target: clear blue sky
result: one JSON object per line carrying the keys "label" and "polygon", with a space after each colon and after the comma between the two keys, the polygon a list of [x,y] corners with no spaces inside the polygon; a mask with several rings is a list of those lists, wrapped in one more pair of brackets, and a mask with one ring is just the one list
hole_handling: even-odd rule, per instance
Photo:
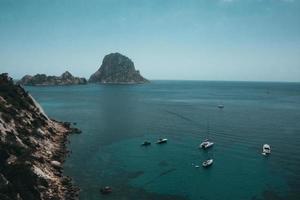
{"label": "clear blue sky", "polygon": [[208,80],[300,81],[300,0],[146,0],[47,0],[0,0],[0,71],[9,73],[15,78],[19,78],[26,74],[45,73],[51,75],[60,75],[63,71],[68,70],[75,75],[88,77],[99,68],[104,55],[113,52],[119,52],[131,58],[144,76],[150,79],[185,79]]}

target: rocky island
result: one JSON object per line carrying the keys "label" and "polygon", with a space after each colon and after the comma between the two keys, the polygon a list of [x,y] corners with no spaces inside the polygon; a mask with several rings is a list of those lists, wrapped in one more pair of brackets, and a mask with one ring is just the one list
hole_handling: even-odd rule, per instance
{"label": "rocky island", "polygon": [[43,200],[78,199],[78,189],[71,184],[71,179],[63,175],[62,166],[67,152],[66,147],[67,136],[74,131],[70,124],[56,121],[49,118],[35,100],[19,85],[14,84],[13,80],[6,74],[1,74],[0,77],[0,200]]}
{"label": "rocky island", "polygon": [[18,83],[18,84],[32,86],[45,86],[64,85],[73,85],[86,84],[87,82],[88,81],[84,78],[74,77],[70,72],[66,71],[60,76],[48,76],[44,74],[37,74],[33,76],[27,75],[22,78]]}
{"label": "rocky island", "polygon": [[112,53],[105,56],[100,67],[98,71],[97,71],[90,77],[89,82],[96,83],[103,83],[124,84],[137,84],[150,82],[142,76],[138,70],[136,70],[134,64],[131,59],[119,53]]}

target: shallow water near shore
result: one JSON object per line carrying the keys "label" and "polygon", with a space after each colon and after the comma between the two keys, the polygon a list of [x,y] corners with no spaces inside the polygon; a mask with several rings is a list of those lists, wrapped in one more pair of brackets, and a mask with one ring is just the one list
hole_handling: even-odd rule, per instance
{"label": "shallow water near shore", "polygon": [[[25,87],[41,105],[49,116],[58,120],[76,122],[78,127],[83,130],[82,134],[71,136],[69,148],[72,152],[64,164],[65,174],[71,176],[81,189],[80,200],[113,199],[188,199],[192,200],[221,199],[300,199],[300,122],[300,83],[229,82],[197,81],[154,81],[150,84],[138,85],[103,85],[93,84],[78,86],[44,87]],[[214,147],[206,151],[198,149],[198,145],[208,136],[209,131],[209,136],[215,143]],[[272,154],[268,157],[261,156],[261,149],[263,143],[271,144]],[[113,193],[105,197],[100,195],[99,188],[106,185],[112,185]],[[194,167],[200,165],[206,158],[214,158],[214,165],[207,169]],[[158,145],[154,142],[160,137],[168,138],[168,144]],[[143,148],[139,145],[145,140],[151,141],[152,145]],[[225,108],[221,110],[217,108],[217,104],[224,104]]]}

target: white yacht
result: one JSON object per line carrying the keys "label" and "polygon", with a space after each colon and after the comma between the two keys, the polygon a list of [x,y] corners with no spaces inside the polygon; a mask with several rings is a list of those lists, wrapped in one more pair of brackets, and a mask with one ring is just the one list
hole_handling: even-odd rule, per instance
{"label": "white yacht", "polygon": [[204,167],[208,167],[212,165],[213,163],[213,159],[209,159],[205,161],[202,163],[203,168]]}
{"label": "white yacht", "polygon": [[158,139],[159,140],[155,143],[160,144],[167,143],[168,139],[164,138],[162,138]]}
{"label": "white yacht", "polygon": [[199,148],[207,149],[208,148],[213,146],[214,144],[215,143],[211,142],[207,139],[203,141],[199,146]]}
{"label": "white yacht", "polygon": [[266,156],[267,155],[271,153],[271,148],[269,144],[264,144],[263,147],[262,154]]}

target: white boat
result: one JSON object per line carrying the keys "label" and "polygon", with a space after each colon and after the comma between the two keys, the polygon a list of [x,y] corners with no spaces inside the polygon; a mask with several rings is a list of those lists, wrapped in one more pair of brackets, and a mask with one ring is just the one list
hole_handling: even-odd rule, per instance
{"label": "white boat", "polygon": [[208,167],[212,165],[213,163],[213,159],[209,159],[205,161],[202,163],[203,168],[204,167]]}
{"label": "white boat", "polygon": [[207,126],[207,139],[206,139],[199,145],[199,149],[200,148],[206,149],[211,147],[215,144],[213,142],[209,141],[208,137],[209,138],[210,131],[209,130],[209,123]]}
{"label": "white boat", "polygon": [[213,146],[214,144],[215,143],[211,142],[207,139],[203,141],[199,146],[201,148],[206,149]]}
{"label": "white boat", "polygon": [[262,154],[266,156],[267,155],[271,153],[271,149],[270,145],[266,144],[265,145],[264,143],[263,148]]}
{"label": "white boat", "polygon": [[159,140],[155,143],[160,144],[167,143],[168,139],[164,138],[162,138],[158,139]]}

